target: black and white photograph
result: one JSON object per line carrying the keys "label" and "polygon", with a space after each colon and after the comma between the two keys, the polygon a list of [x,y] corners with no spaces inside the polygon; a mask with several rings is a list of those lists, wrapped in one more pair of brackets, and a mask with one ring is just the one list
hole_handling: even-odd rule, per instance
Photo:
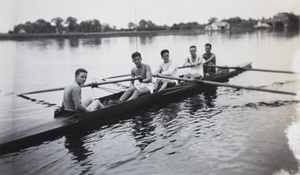
{"label": "black and white photograph", "polygon": [[72,175],[179,175],[298,175],[300,167],[300,0],[144,0],[0,0],[0,93],[0,175],[34,175],[38,174],[49,175],[61,174]]}

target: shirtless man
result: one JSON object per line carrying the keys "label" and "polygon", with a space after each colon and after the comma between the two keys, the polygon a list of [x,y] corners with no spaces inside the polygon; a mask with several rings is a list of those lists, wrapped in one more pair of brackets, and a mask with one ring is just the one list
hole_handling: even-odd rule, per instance
{"label": "shirtless man", "polygon": [[[155,70],[153,74],[154,76],[161,75],[166,76],[177,77],[178,68],[176,63],[173,61],[169,59],[169,52],[167,49],[160,51],[161,57],[163,59],[163,63],[158,66]],[[154,91],[160,91],[168,87],[176,85],[176,80],[173,80],[161,78],[157,78],[154,87]],[[160,84],[162,86],[159,88]]]}
{"label": "shirtless man", "polygon": [[141,62],[142,60],[141,54],[138,52],[136,52],[131,55],[133,63],[137,66],[131,70],[131,76],[134,77],[138,78],[138,82],[135,82],[133,79],[130,84],[130,88],[127,90],[125,92],[120,98],[119,101],[123,101],[130,100],[134,99],[144,94],[152,93],[153,91],[152,74],[150,66]]}
{"label": "shirtless man", "polygon": [[104,107],[100,101],[98,100],[94,100],[91,98],[85,100],[82,104],[81,99],[81,85],[82,85],[86,82],[88,72],[84,69],[81,68],[76,70],[75,75],[75,81],[71,84],[65,87],[64,91],[63,100],[62,107],[63,105],[64,110],[69,111],[76,111],[84,113],[90,112],[100,108],[100,107]]}
{"label": "shirtless man", "polygon": [[185,59],[183,66],[192,66],[190,72],[184,75],[184,78],[189,78],[193,79],[200,78],[202,75],[202,68],[203,58],[201,56],[197,56],[197,50],[196,46],[192,45],[194,46],[190,46],[189,49],[191,55]]}
{"label": "shirtless man", "polygon": [[207,67],[210,66],[215,66],[216,64],[216,58],[215,54],[214,54],[210,52],[212,47],[211,44],[207,43],[206,45],[205,43],[205,48],[206,54],[205,52],[202,56],[205,61],[203,64],[203,72],[205,77],[207,73],[208,75],[216,73],[216,68],[214,67]]}

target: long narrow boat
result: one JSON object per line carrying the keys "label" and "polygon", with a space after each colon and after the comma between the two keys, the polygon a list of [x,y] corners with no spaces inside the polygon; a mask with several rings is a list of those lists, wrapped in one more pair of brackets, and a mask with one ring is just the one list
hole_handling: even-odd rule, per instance
{"label": "long narrow boat", "polygon": [[[210,88],[209,86],[203,84],[195,83],[186,83],[182,84],[179,84],[175,86],[161,91],[148,94],[132,100],[106,106],[107,107],[88,113],[80,113],[72,112],[65,113],[63,112],[59,113],[53,118],[49,121],[40,123],[26,127],[21,130],[16,131],[12,134],[0,135],[0,154],[15,151],[33,144],[30,142],[35,142],[40,139],[44,140],[48,137],[54,136],[72,128],[76,127],[80,127],[83,125],[87,126],[93,123],[101,123],[101,121],[108,120],[116,118],[122,118],[122,114],[133,109],[157,102],[165,99],[169,99],[176,96],[177,97],[188,92],[199,92],[204,91]],[[203,80],[207,80],[220,82],[224,82],[228,81],[228,79],[241,73],[245,70],[242,69],[230,70],[227,69],[226,71],[221,71],[216,73],[216,74],[204,77]],[[100,98],[98,99],[105,104],[109,101],[114,101],[114,99],[119,99],[124,92],[117,93]],[[251,63],[246,64],[238,66],[244,68],[251,68]]]}

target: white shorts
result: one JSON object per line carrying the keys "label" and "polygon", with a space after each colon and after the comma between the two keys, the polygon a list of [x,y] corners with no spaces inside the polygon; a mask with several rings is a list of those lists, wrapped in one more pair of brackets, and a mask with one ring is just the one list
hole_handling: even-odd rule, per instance
{"label": "white shorts", "polygon": [[191,69],[190,68],[189,73],[194,74],[201,74],[199,75],[203,76],[203,69]]}
{"label": "white shorts", "polygon": [[157,80],[161,80],[162,82],[173,83],[177,84],[177,80],[170,79],[166,78],[157,78]]}
{"label": "white shorts", "polygon": [[149,93],[153,93],[153,89],[154,87],[152,82],[150,83],[143,83],[137,82],[139,83],[135,83],[135,86],[137,90],[138,90],[145,87],[151,92]]}
{"label": "white shorts", "polygon": [[101,106],[101,104],[99,100],[93,100],[91,97],[83,101],[82,105],[86,107],[89,111],[94,111],[100,108]]}
{"label": "white shorts", "polygon": [[101,107],[100,102],[99,100],[95,100],[91,102],[91,104],[86,108],[90,111],[94,111],[100,108]]}

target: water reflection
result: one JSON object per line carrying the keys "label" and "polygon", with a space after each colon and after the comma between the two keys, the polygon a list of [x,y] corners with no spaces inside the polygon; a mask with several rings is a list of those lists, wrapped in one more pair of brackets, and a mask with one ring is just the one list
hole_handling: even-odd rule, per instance
{"label": "water reflection", "polygon": [[221,32],[222,34],[223,35],[227,35],[231,34],[231,31],[227,30],[223,30],[221,31],[205,31],[205,35],[212,36],[216,35],[220,35]]}
{"label": "water reflection", "polygon": [[150,36],[144,35],[141,36],[129,37],[129,43],[132,45],[136,45],[137,43],[138,42],[140,43],[138,44],[145,45],[152,44],[153,40],[153,36],[149,35]]}
{"label": "water reflection", "polygon": [[217,99],[217,91],[218,87],[216,86],[212,86],[209,88],[210,89],[203,92],[205,103],[203,104],[207,106],[204,107],[208,107],[211,108],[215,107],[215,102],[214,104],[216,97]]}
{"label": "water reflection", "polygon": [[65,146],[74,157],[73,159],[77,161],[78,162],[80,162],[88,158],[88,156],[93,152],[89,150],[84,146],[84,135],[86,135],[88,134],[83,132],[79,134],[73,134],[65,135],[66,140],[65,141]]}
{"label": "water reflection", "polygon": [[62,50],[65,48],[65,39],[62,39],[60,38],[56,40],[56,42],[58,46],[59,49]]}
{"label": "water reflection", "polygon": [[137,37],[129,37],[129,44],[132,45],[136,45],[137,41]]}
{"label": "water reflection", "polygon": [[299,35],[299,30],[297,31],[280,30],[278,30],[274,32],[274,36],[280,38],[291,38],[298,37]]}
{"label": "water reflection", "polygon": [[102,44],[102,42],[101,38],[87,38],[83,40],[82,45],[83,45],[86,46],[84,45],[93,46],[97,46]]}
{"label": "water reflection", "polygon": [[217,97],[217,87],[213,86],[208,86],[203,88],[205,88],[205,90],[197,93],[195,92],[190,94],[188,98],[182,103],[183,108],[179,106],[178,110],[182,110],[183,109],[183,112],[185,115],[203,117],[210,118],[215,114],[220,112],[221,111],[217,110],[215,102]]}
{"label": "water reflection", "polygon": [[78,47],[79,45],[79,39],[77,38],[71,38],[70,37],[69,42],[70,47]]}
{"label": "water reflection", "polygon": [[155,126],[152,124],[153,118],[149,113],[145,113],[135,117],[132,121],[133,125],[132,127],[133,131],[132,133],[137,143],[137,145],[136,146],[143,150],[151,143],[155,141],[155,138],[152,138],[154,135],[153,131],[155,130]]}
{"label": "water reflection", "polygon": [[189,105],[188,103],[189,108],[188,109],[189,113],[193,115],[194,114],[200,109],[206,108],[205,107],[206,105],[204,104],[204,100],[202,95],[197,95],[190,97],[190,101],[188,101]]}
{"label": "water reflection", "polygon": [[182,107],[181,108],[182,103],[178,103],[180,102],[176,103],[170,103],[167,107],[163,107],[159,112],[159,113],[161,116],[160,121],[163,126],[167,128],[170,124],[172,120],[173,120],[178,116],[178,112],[181,111]]}
{"label": "water reflection", "polygon": [[156,132],[159,123],[163,128],[167,129],[165,134],[162,135],[164,140],[179,131],[176,128],[172,127],[171,129],[168,127],[175,125],[173,121],[173,120],[177,118],[178,114],[182,109],[182,103],[178,102],[174,103],[161,104],[149,110],[153,110],[155,111],[147,112],[140,112],[132,121],[132,127],[133,131],[132,133],[137,143],[136,146],[143,150],[150,144],[156,141],[157,139],[155,130]]}
{"label": "water reflection", "polygon": [[151,35],[147,36],[141,36],[139,37],[140,43],[140,44],[144,45],[148,44],[152,44],[153,38],[153,36],[149,36]]}
{"label": "water reflection", "polygon": [[42,50],[46,50],[48,49],[47,47],[52,45],[53,41],[54,40],[44,39],[38,39],[40,40],[36,40],[29,42],[27,42],[25,43],[29,45],[27,46],[34,47],[38,47],[42,49]]}

